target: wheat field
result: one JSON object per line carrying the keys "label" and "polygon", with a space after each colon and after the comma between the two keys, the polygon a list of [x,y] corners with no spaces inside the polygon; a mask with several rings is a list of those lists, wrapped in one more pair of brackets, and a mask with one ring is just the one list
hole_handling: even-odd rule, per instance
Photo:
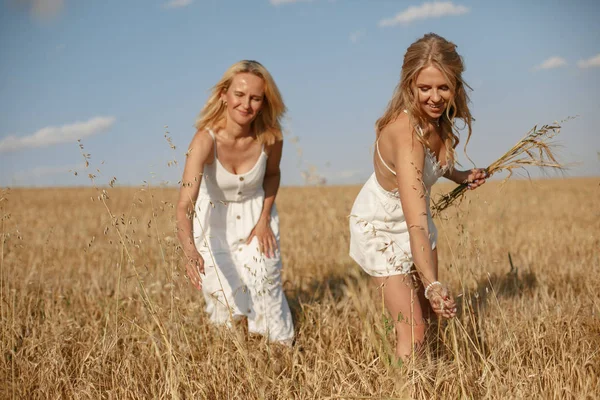
{"label": "wheat field", "polygon": [[[0,397],[10,399],[139,399],[390,399],[477,398],[512,399],[529,398],[574,399],[597,398],[600,392],[600,178],[513,180],[503,186],[494,181],[469,194],[459,206],[449,208],[436,222],[439,232],[440,279],[448,283],[460,305],[455,320],[431,325],[427,344],[415,360],[402,365],[392,363],[394,336],[375,288],[348,255],[348,214],[359,187],[283,187],[276,200],[280,215],[284,286],[293,313],[297,338],[290,350],[247,334],[241,325],[231,329],[210,327],[204,312],[202,296],[186,279],[173,227],[177,189],[156,187],[92,189],[88,188],[5,189],[1,191],[0,306],[1,330]],[[437,193],[453,188],[445,183],[436,186]]]}

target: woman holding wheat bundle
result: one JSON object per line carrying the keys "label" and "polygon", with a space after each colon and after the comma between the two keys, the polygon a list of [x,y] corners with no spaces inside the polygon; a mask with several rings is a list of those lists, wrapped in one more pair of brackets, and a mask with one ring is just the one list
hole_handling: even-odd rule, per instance
{"label": "woman holding wheat bundle", "polygon": [[178,236],[186,256],[188,276],[195,287],[203,292],[210,320],[216,324],[230,325],[233,320],[247,316],[249,332],[265,335],[271,341],[290,345],[294,336],[291,314],[281,283],[281,256],[279,250],[279,222],[275,201],[280,182],[280,163],[283,141],[280,121],[286,109],[279,91],[269,72],[259,62],[245,60],[232,65],[215,86],[196,123],[197,131],[189,146],[177,208]]}
{"label": "woman holding wheat bundle", "polygon": [[458,183],[468,182],[471,189],[485,183],[486,173],[480,169],[461,171],[454,168],[456,147],[459,141],[456,131],[455,121],[460,118],[467,128],[470,138],[472,118],[468,106],[467,84],[462,80],[463,64],[454,44],[435,34],[428,34],[409,46],[405,54],[399,83],[382,117],[377,121],[374,157],[374,172],[361,190],[354,203],[350,218],[350,255],[373,279],[383,293],[385,305],[395,324],[397,339],[395,356],[405,359],[414,351],[414,346],[423,342],[426,326],[426,318],[431,310],[441,317],[452,318],[456,312],[455,302],[447,287],[438,280],[437,231],[432,219],[430,207],[430,188],[442,176]]}

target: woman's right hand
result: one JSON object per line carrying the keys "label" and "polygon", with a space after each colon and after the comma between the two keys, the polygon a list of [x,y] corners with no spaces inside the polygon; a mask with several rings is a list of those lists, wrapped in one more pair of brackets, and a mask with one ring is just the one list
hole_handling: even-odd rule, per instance
{"label": "woman's right hand", "polygon": [[453,318],[456,314],[456,305],[453,297],[447,288],[444,286],[439,285],[431,288],[428,293],[429,301],[432,307],[434,312],[439,316],[447,318]]}
{"label": "woman's right hand", "polygon": [[188,261],[186,265],[186,269],[187,275],[191,282],[198,290],[202,290],[202,280],[201,275],[204,275],[204,262],[203,258],[200,254],[196,254],[188,258]]}

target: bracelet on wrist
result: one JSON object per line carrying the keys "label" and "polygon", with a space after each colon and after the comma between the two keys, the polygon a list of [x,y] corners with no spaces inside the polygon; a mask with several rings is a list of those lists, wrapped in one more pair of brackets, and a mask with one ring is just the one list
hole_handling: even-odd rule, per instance
{"label": "bracelet on wrist", "polygon": [[428,293],[431,288],[436,285],[442,286],[442,283],[438,281],[436,281],[429,283],[425,288],[424,293],[424,297],[429,300],[429,295]]}

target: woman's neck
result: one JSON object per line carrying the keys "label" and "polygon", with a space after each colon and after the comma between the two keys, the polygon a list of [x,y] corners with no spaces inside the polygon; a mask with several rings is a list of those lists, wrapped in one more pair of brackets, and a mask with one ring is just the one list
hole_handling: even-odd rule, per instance
{"label": "woman's neck", "polygon": [[251,136],[251,124],[245,125],[240,125],[236,123],[228,118],[225,127],[221,131],[224,137],[230,140],[236,140],[247,137]]}
{"label": "woman's neck", "polygon": [[428,122],[432,125],[433,128],[439,128],[441,124],[440,122],[441,118],[437,118],[433,119],[432,118],[428,118]]}

